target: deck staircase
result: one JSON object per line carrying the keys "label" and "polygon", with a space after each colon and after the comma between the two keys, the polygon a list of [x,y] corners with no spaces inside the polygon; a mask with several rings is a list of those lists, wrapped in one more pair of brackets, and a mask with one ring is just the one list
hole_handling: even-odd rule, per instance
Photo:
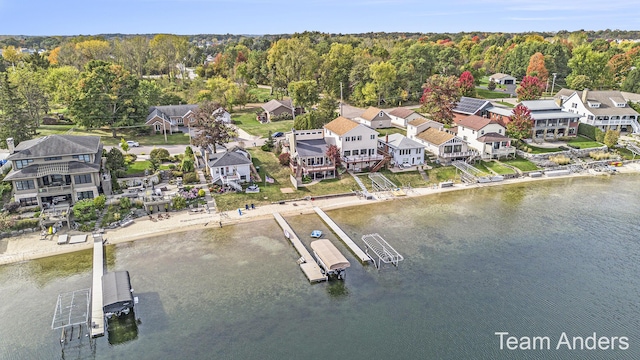
{"label": "deck staircase", "polygon": [[368,192],[368,190],[360,178],[352,172],[349,172],[350,176],[351,174],[352,176],[358,185],[361,189],[361,192],[364,197],[368,199],[369,198],[374,196]]}
{"label": "deck staircase", "polygon": [[626,148],[634,154],[634,158],[636,155],[640,155],[640,147],[638,147],[635,143],[629,142],[628,144],[627,142]]}
{"label": "deck staircase", "polygon": [[376,172],[378,171],[391,160],[391,157],[388,155],[384,155],[383,159],[382,159],[376,164],[375,164],[373,168],[371,168],[370,172]]}

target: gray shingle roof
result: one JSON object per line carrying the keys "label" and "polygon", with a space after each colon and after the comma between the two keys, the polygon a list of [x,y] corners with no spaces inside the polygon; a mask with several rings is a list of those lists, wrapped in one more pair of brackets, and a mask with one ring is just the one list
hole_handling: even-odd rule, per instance
{"label": "gray shingle roof", "polygon": [[414,113],[415,113],[415,111],[411,109],[400,107],[398,108],[393,109],[387,113],[391,115],[401,118],[405,119],[407,118]]}
{"label": "gray shingle roof", "polygon": [[506,141],[510,139],[509,137],[496,133],[488,133],[483,136],[480,137],[476,140],[482,143],[496,142],[499,141]]}
{"label": "gray shingle roof", "polygon": [[293,109],[291,100],[287,99],[279,100],[274,99],[266,103],[261,106],[264,110],[268,112],[272,112],[276,109],[283,106],[290,110],[292,110]]}
{"label": "gray shingle roof", "polygon": [[[34,164],[18,170],[10,172],[5,178],[6,181],[12,180],[23,179],[31,179],[38,176],[38,171],[41,166],[47,166],[50,164]],[[68,162],[68,172],[66,172],[62,175],[87,174],[85,173],[98,172],[100,169],[100,165],[95,163],[88,163],[76,161]]]}
{"label": "gray shingle roof", "polygon": [[58,135],[51,135],[43,137],[24,141],[16,146],[13,153],[8,156],[7,160],[12,160],[31,159],[58,156],[64,156],[84,154],[96,154],[101,146],[99,137],[93,136]]}
{"label": "gray shingle roof", "polygon": [[211,154],[209,157],[209,161],[208,163],[209,167],[214,167],[229,166],[249,164],[252,162],[247,157],[237,152],[226,152],[222,153]]}
{"label": "gray shingle roof", "polygon": [[[616,107],[614,101],[615,100],[622,102],[626,102],[620,91],[616,91],[612,90],[608,91],[601,91],[589,90],[587,93],[587,102],[596,103],[600,103],[599,108],[593,108],[586,104],[585,105],[589,111],[595,115],[639,115],[636,111],[627,106],[623,107]],[[583,91],[576,91],[579,100],[582,101]]]}
{"label": "gray shingle roof", "polygon": [[521,104],[526,107],[531,111],[554,110],[561,110],[561,107],[553,100],[527,100],[525,101],[521,101]]}
{"label": "gray shingle roof", "polygon": [[[395,149],[409,149],[422,148],[425,146],[413,140],[408,138],[401,134],[395,133],[388,135],[388,145]],[[385,136],[381,136],[377,140],[384,142],[387,140]]]}
{"label": "gray shingle roof", "polygon": [[325,155],[327,151],[328,145],[324,139],[315,139],[311,140],[298,140],[296,143],[295,149],[299,157],[321,156]]}

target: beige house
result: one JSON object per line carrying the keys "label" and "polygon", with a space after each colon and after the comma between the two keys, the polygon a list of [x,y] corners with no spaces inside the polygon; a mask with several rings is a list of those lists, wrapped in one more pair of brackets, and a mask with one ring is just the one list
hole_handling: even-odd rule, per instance
{"label": "beige house", "polygon": [[3,179],[12,183],[14,191],[15,200],[25,207],[36,207],[47,208],[50,204],[63,203],[72,204],[79,200],[97,198],[104,179],[110,181],[110,177],[102,178],[100,173],[102,152],[103,147],[98,136],[49,135],[44,137],[21,142],[18,146],[13,147],[13,139],[7,139],[10,154],[7,159],[12,165],[12,171]]}
{"label": "beige house", "polygon": [[455,135],[441,128],[435,127],[430,127],[425,130],[415,135],[413,139],[424,146],[426,150],[435,155],[438,162],[446,164],[456,160],[465,160],[473,156],[477,155],[477,151],[469,148],[468,143],[464,141]]}
{"label": "beige house", "polygon": [[505,136],[506,130],[504,126],[497,121],[475,115],[472,115],[457,121],[458,129],[457,136],[461,138],[463,141],[468,142],[470,147],[478,151],[483,159],[491,159],[511,156],[515,156],[516,151],[515,147],[511,146],[511,139]]}
{"label": "beige house", "polygon": [[401,127],[406,128],[409,122],[422,117],[422,115],[418,113],[413,110],[407,108],[399,107],[388,111],[388,114],[391,118],[391,124],[397,126]]}
{"label": "beige house", "polygon": [[387,128],[391,127],[391,117],[384,111],[375,107],[370,107],[366,110],[359,116],[353,119],[373,129],[383,128]]}
{"label": "beige house", "polygon": [[383,155],[377,153],[378,135],[377,131],[367,126],[355,121],[342,117],[338,117],[324,126],[324,138],[328,145],[335,145],[340,149],[344,166],[350,170],[360,171],[366,168],[375,166],[379,162],[384,159]]}

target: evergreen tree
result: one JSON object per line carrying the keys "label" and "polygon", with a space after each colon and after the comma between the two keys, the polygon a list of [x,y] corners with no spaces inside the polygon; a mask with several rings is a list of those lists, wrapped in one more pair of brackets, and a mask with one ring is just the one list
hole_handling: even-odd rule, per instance
{"label": "evergreen tree", "polygon": [[3,73],[0,77],[0,146],[7,148],[6,138],[13,138],[15,146],[23,141],[27,140],[31,138],[31,122],[29,121],[24,108],[25,105],[22,99],[18,96],[16,88],[9,81],[7,73]]}

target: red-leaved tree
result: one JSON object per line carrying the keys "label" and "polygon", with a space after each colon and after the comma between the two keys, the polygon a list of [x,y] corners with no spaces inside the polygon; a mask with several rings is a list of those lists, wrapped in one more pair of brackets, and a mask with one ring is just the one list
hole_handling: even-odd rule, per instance
{"label": "red-leaved tree", "polygon": [[422,105],[422,111],[429,113],[434,120],[446,124],[451,124],[453,119],[453,114],[452,110],[460,98],[458,87],[456,83],[458,79],[454,76],[445,76],[436,74],[431,76],[423,86],[424,90],[420,101]]}
{"label": "red-leaved tree", "polygon": [[475,79],[470,71],[464,71],[460,76],[457,83],[461,96],[471,97],[475,97],[476,93],[475,86]]}
{"label": "red-leaved tree", "polygon": [[336,177],[338,168],[341,166],[341,152],[339,148],[335,145],[331,144],[333,145],[329,145],[326,152],[326,156],[331,160],[335,167]]}
{"label": "red-leaved tree", "polygon": [[529,64],[526,71],[526,75],[531,76],[537,76],[541,83],[546,83],[549,76],[549,73],[545,65],[545,59],[543,53],[537,52],[530,57]]}
{"label": "red-leaved tree", "polygon": [[520,101],[527,100],[535,100],[540,98],[545,88],[545,84],[540,81],[538,77],[534,76],[525,76],[517,88],[516,92]]}
{"label": "red-leaved tree", "polygon": [[519,140],[530,138],[532,135],[533,122],[530,110],[525,106],[519,103],[513,110],[506,127],[506,135],[512,138]]}

